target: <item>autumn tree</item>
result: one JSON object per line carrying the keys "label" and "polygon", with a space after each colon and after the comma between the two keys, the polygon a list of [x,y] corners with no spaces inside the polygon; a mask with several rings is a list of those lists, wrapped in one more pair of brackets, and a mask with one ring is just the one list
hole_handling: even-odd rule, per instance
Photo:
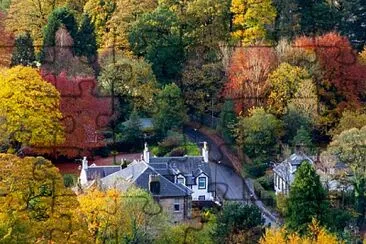
{"label": "autumn tree", "polygon": [[347,110],[342,113],[342,117],[340,118],[339,122],[336,127],[334,127],[331,131],[331,135],[335,136],[340,134],[342,132],[350,129],[355,128],[361,129],[365,124],[366,126],[366,113],[365,113],[361,111],[347,111]]}
{"label": "autumn tree", "polygon": [[12,34],[6,30],[5,22],[6,18],[6,13],[4,12],[0,9],[0,37],[1,35],[0,44],[0,67],[9,67],[9,66],[11,62],[11,56],[14,43],[14,38]]}
{"label": "autumn tree", "polygon": [[295,233],[289,235],[285,228],[279,229],[266,229],[265,235],[260,239],[259,243],[262,244],[290,243],[305,244],[311,243],[316,244],[325,244],[323,243],[332,244],[340,244],[345,243],[338,239],[337,236],[331,233],[324,227],[322,227],[316,219],[313,219],[311,223],[307,226],[309,234],[308,236],[302,237]]}
{"label": "autumn tree", "polygon": [[269,74],[276,66],[276,55],[273,48],[268,47],[249,47],[245,48],[237,48],[234,52],[230,60],[227,74],[229,79],[224,88],[224,96],[233,100],[235,104],[235,109],[237,113],[242,112],[246,113],[251,107],[264,105],[265,99],[265,92],[267,91],[268,85],[267,79]]}
{"label": "autumn tree", "polygon": [[19,0],[12,0],[8,12],[8,17],[6,21],[6,25],[9,31],[17,35],[23,34],[29,32],[34,41],[35,45],[38,47],[42,44],[43,36],[43,27],[47,24],[49,15],[58,7],[63,6],[66,2],[66,0],[31,0],[27,1]]}
{"label": "autumn tree", "polygon": [[56,167],[49,161],[41,157],[30,157],[20,158],[14,155],[6,154],[0,154],[0,161],[2,166],[0,170],[0,187],[1,191],[0,200],[0,237],[2,242],[6,243],[29,242],[44,242],[65,243],[71,240],[86,243],[90,241],[87,232],[86,226],[80,223],[72,211],[79,207],[75,194],[71,190],[64,187],[62,178]]}
{"label": "autumn tree", "polygon": [[62,143],[64,139],[64,129],[61,122],[62,115],[60,111],[60,94],[53,85],[46,82],[41,76],[38,71],[29,67],[16,66],[10,69],[4,70],[0,76],[0,97],[2,101],[0,105],[0,118],[1,141],[9,145],[11,149],[17,151],[21,149],[25,146],[48,146]]}
{"label": "autumn tree", "polygon": [[287,200],[287,207],[285,215],[285,224],[289,231],[298,233],[301,235],[307,234],[307,227],[311,222],[313,218],[317,218],[322,226],[328,223],[328,211],[329,205],[326,199],[327,195],[323,187],[319,176],[312,165],[305,161],[296,170],[294,182],[291,184],[289,196]]}
{"label": "autumn tree", "polygon": [[230,9],[233,16],[232,22],[233,26],[232,36],[235,41],[238,41],[245,45],[250,44],[254,44],[264,42],[268,42],[269,40],[268,26],[273,25],[276,15],[276,10],[272,4],[272,0],[266,0],[259,2],[254,1],[256,0],[233,0]]}
{"label": "autumn tree", "polygon": [[129,34],[129,43],[134,54],[140,57],[142,56],[148,61],[152,63],[152,68],[158,80],[162,84],[167,84],[175,79],[179,77],[184,59],[184,46],[177,28],[179,24],[178,20],[174,13],[168,9],[163,7],[159,7],[152,12],[144,14],[134,23]]}
{"label": "autumn tree", "polygon": [[24,34],[26,35],[21,35],[16,38],[15,41],[15,46],[13,50],[11,62],[11,66],[15,66],[19,65],[26,66],[35,66],[35,52],[34,48],[33,41],[29,33]]}
{"label": "autumn tree", "polygon": [[362,98],[364,95],[365,88],[366,66],[357,62],[356,57],[347,39],[335,33],[331,33],[315,38],[315,40],[303,37],[296,40],[294,45],[315,52],[322,71],[321,77],[317,81],[317,87],[321,109],[321,116],[323,128],[328,129],[340,118],[342,112],[347,109],[353,110],[360,108]]}
{"label": "autumn tree", "polygon": [[179,129],[187,119],[186,109],[183,102],[181,90],[179,88],[176,84],[172,83],[172,84],[166,86],[161,90],[157,96],[156,101],[156,108],[154,116],[154,126],[162,135],[166,135],[167,131],[173,128]]}
{"label": "autumn tree", "polygon": [[352,181],[354,188],[354,192],[357,206],[357,210],[359,214],[358,219],[358,225],[362,227],[366,213],[366,169],[365,165],[366,159],[366,126],[359,129],[355,128],[348,129],[333,137],[332,141],[328,147],[328,151],[334,155],[337,155],[341,161],[347,164],[353,173]]}
{"label": "autumn tree", "polygon": [[274,156],[277,152],[277,144],[282,134],[282,122],[273,115],[267,112],[262,108],[255,108],[250,110],[248,116],[242,115],[238,117],[238,123],[235,125],[234,132],[236,139],[237,144],[242,148],[246,154],[258,163],[262,163],[266,162]]}
{"label": "autumn tree", "polygon": [[286,111],[287,105],[299,88],[301,83],[310,78],[308,72],[304,69],[300,67],[291,65],[287,63],[281,63],[278,68],[271,73],[268,78],[269,87],[269,91],[268,100],[269,110],[273,113],[277,115],[283,115]]}

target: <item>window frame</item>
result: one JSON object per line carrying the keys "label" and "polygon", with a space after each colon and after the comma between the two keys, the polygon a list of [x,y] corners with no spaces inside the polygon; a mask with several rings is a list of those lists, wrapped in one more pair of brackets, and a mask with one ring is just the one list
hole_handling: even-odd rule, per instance
{"label": "window frame", "polygon": [[[203,176],[199,176],[201,177],[198,177],[198,189],[206,189],[207,187],[207,178]],[[204,186],[203,187],[201,186],[200,185],[201,182],[200,181],[201,179],[205,180],[202,182],[204,182]]]}
{"label": "window frame", "polygon": [[175,197],[173,206],[174,212],[180,212],[181,210],[180,205],[181,205],[179,200],[180,199],[176,198]]}

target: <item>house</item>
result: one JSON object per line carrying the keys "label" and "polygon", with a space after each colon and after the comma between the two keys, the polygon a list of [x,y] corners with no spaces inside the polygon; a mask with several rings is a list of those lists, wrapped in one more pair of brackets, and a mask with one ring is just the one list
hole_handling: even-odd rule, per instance
{"label": "house", "polygon": [[293,154],[282,162],[274,167],[273,169],[274,175],[274,187],[276,194],[282,193],[283,194],[288,194],[290,189],[290,187],[293,182],[295,177],[295,173],[297,169],[303,162],[307,162],[311,164],[314,164],[313,160],[302,152],[301,151],[297,151],[297,152]]}
{"label": "house", "polygon": [[158,202],[166,212],[170,213],[175,223],[191,216],[192,202],[214,201],[210,168],[208,162],[208,149],[206,141],[202,149],[202,156],[163,157],[152,157],[146,143],[141,160],[136,160],[124,168],[119,165],[103,166],[89,165],[84,156],[80,176],[80,184],[85,188],[89,187],[95,183],[103,189],[115,188],[124,191],[133,185],[149,191],[157,202]]}

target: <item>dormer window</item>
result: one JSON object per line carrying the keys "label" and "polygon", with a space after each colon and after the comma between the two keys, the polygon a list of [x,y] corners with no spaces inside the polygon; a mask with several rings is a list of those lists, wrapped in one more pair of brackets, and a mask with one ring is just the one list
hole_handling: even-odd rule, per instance
{"label": "dormer window", "polygon": [[180,177],[177,178],[177,183],[180,184],[185,185],[185,178],[180,176]]}
{"label": "dormer window", "polygon": [[206,189],[206,177],[199,177],[198,180],[198,189]]}

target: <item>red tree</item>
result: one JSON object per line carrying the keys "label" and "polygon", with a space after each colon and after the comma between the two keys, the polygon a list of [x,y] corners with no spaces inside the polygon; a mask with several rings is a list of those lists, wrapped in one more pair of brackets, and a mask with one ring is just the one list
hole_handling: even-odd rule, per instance
{"label": "red tree", "polygon": [[4,25],[6,17],[6,14],[1,11],[0,12],[0,37],[1,35],[0,42],[0,67],[9,67],[11,62],[12,48],[14,44],[14,38],[12,34],[7,32],[5,29],[5,25]]}
{"label": "red tree", "polygon": [[226,98],[234,100],[235,108],[236,112],[245,112],[250,108],[254,106],[259,106],[264,104],[264,98],[267,87],[267,75],[275,68],[277,61],[276,55],[274,49],[270,47],[248,47],[246,48],[237,48],[232,55],[228,69],[228,78],[229,80],[224,89],[224,95]]}
{"label": "red tree", "polygon": [[295,40],[295,46],[312,50],[316,53],[317,59],[322,71],[320,77],[316,77],[319,97],[326,110],[322,116],[326,118],[325,122],[331,125],[340,117],[342,112],[346,109],[358,109],[362,103],[362,98],[366,95],[365,91],[366,85],[366,66],[359,63],[357,59],[357,53],[352,48],[347,38],[343,37],[336,33],[332,32],[315,38],[302,37]]}

